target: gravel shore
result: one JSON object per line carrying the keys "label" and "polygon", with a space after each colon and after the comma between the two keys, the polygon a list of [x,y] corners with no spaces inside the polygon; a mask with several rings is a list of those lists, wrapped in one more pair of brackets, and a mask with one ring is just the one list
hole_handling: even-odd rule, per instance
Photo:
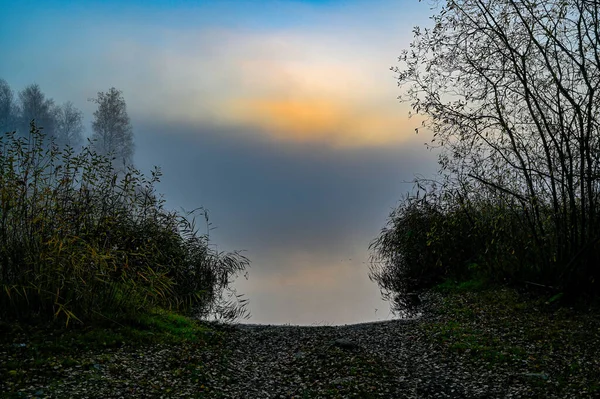
{"label": "gravel shore", "polygon": [[[431,324],[440,322],[439,315],[407,320],[398,320],[342,326],[329,326],[213,325],[222,338],[217,345],[201,345],[197,344],[130,346],[72,353],[72,362],[60,361],[50,371],[45,361],[43,370],[36,367],[36,359],[31,359],[30,367],[22,371],[18,392],[0,381],[0,397],[105,398],[161,397],[212,398],[420,398],[594,398],[594,393],[572,389],[554,389],[558,384],[558,376],[547,371],[532,369],[527,360],[508,362],[495,362],[472,355],[469,351],[452,351],[431,336]],[[0,347],[0,358],[4,357],[10,362],[20,349]],[[541,356],[546,347],[535,348],[530,342],[523,342],[522,346],[529,345],[529,358]],[[597,358],[590,352],[584,361],[588,367],[598,368]],[[589,344],[596,345],[598,337],[596,333]],[[580,356],[570,352],[564,356]]]}
{"label": "gravel shore", "polygon": [[491,370],[485,362],[465,361],[464,357],[447,353],[425,336],[420,325],[431,321],[430,317],[406,320],[394,320],[343,326],[319,327],[240,325],[234,328],[226,345],[232,353],[227,375],[235,376],[236,384],[223,384],[223,380],[218,378],[214,382],[217,390],[226,393],[224,397],[239,398],[311,398],[315,397],[364,398],[509,398],[536,397],[527,381],[521,381],[517,372],[500,367]]}

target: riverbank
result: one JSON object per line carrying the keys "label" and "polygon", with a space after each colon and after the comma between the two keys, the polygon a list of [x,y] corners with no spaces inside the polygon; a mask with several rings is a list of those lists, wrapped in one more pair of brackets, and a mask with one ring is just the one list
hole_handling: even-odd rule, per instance
{"label": "riverbank", "polygon": [[73,397],[111,398],[125,397],[263,398],[517,398],[528,397],[537,398],[598,397],[600,393],[600,318],[597,312],[558,308],[539,299],[525,298],[508,288],[447,294],[428,294],[424,300],[425,316],[418,319],[340,326],[297,327],[293,326],[252,326],[205,324],[165,317],[164,324],[158,323],[111,329],[85,329],[69,332],[36,330],[3,325],[0,358],[8,360],[0,365],[1,398],[44,397],[60,398]]}

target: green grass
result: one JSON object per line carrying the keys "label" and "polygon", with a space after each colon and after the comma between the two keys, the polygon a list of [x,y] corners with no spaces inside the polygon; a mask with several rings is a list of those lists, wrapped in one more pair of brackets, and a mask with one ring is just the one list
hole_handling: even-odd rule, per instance
{"label": "green grass", "polygon": [[149,335],[155,339],[164,340],[175,343],[183,341],[194,342],[198,342],[214,334],[214,331],[199,322],[184,316],[174,313],[161,310],[157,310],[154,314],[143,314],[129,322],[135,326],[126,329],[127,333],[136,335],[140,340]]}
{"label": "green grass", "polygon": [[456,293],[473,292],[477,292],[482,291],[490,287],[490,283],[484,279],[475,278],[464,281],[460,281],[453,279],[447,279],[442,283],[433,288],[435,292],[436,291],[447,294]]}
{"label": "green grass", "polygon": [[[0,398],[18,397],[18,388],[25,388],[28,380],[33,374],[47,381],[50,393],[55,387],[60,387],[63,379],[72,369],[89,371],[87,378],[97,378],[96,367],[104,364],[112,375],[122,375],[126,372],[114,358],[114,350],[123,347],[129,347],[143,352],[144,348],[171,347],[178,347],[188,354],[199,348],[218,346],[223,342],[225,333],[204,323],[170,312],[158,311],[150,314],[144,314],[128,320],[120,319],[110,322],[82,327],[69,327],[50,325],[3,324],[4,331],[9,333],[0,335],[0,352],[6,352],[8,361],[0,363],[0,391],[7,390],[9,385],[11,393],[0,394]],[[173,378],[189,373],[190,378],[201,379],[205,371],[196,363],[174,361]],[[3,383],[10,384],[3,388]]]}
{"label": "green grass", "polygon": [[128,319],[118,318],[114,320],[87,326],[78,326],[69,328],[53,325],[43,325],[5,324],[4,328],[10,331],[2,336],[6,340],[12,336],[14,341],[17,337],[28,340],[27,346],[35,350],[41,350],[54,353],[61,353],[70,348],[85,349],[92,349],[112,347],[119,347],[123,345],[139,345],[169,343],[174,344],[185,342],[198,343],[218,340],[222,333],[215,331],[199,321],[174,313],[162,310],[157,310],[153,313],[143,314]]}
{"label": "green grass", "polygon": [[521,294],[513,289],[487,285],[477,281],[446,282],[435,289],[443,293],[442,304],[437,310],[437,320],[420,324],[432,342],[440,346],[453,356],[459,356],[482,362],[489,368],[506,367],[516,374],[546,373],[558,384],[556,388],[560,392],[570,386],[581,386],[582,382],[588,392],[599,392],[600,375],[598,358],[600,358],[600,311],[596,308],[588,308],[583,311],[558,304],[560,298],[551,295],[541,296]]}

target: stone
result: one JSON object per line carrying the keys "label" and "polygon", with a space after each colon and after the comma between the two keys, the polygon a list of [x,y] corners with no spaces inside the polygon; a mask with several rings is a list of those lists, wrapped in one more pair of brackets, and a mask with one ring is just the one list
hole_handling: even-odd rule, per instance
{"label": "stone", "polygon": [[333,346],[336,346],[343,349],[355,349],[359,347],[359,345],[358,344],[354,342],[344,338],[340,338],[333,341]]}

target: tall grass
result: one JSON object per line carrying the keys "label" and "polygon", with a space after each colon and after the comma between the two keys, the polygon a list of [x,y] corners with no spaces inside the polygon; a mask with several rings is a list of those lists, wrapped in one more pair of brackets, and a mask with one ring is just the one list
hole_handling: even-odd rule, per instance
{"label": "tall grass", "polygon": [[[484,281],[503,284],[520,284],[525,283],[567,293],[571,298],[597,295],[597,265],[600,258],[600,250],[598,246],[587,248],[586,259],[572,253],[570,257],[561,257],[561,239],[565,233],[555,224],[552,203],[540,201],[537,205],[535,219],[543,221],[540,229],[532,223],[532,210],[524,207],[513,198],[487,189],[483,186],[440,185],[432,184],[427,186],[422,179],[414,195],[408,195],[392,213],[380,234],[371,244],[372,255],[370,269],[370,278],[377,282],[384,294],[400,308],[406,307],[406,294],[429,288],[449,278],[459,280],[478,279]],[[588,223],[598,223],[599,220],[590,219]]]}
{"label": "tall grass", "polygon": [[44,136],[32,121],[29,137],[18,137],[13,133],[6,133],[0,139],[0,318],[39,321],[52,320],[84,322],[95,319],[148,311],[158,307],[172,309],[184,314],[206,316],[216,312],[229,320],[245,315],[245,301],[234,295],[234,301],[223,303],[224,293],[231,291],[231,280],[249,266],[249,260],[237,252],[220,254],[210,248],[207,234],[199,234],[194,223],[194,213],[182,215],[165,209],[163,198],[156,194],[154,185],[160,180],[160,170],[154,169],[149,179],[132,166],[120,174],[114,170],[110,158],[96,154],[89,145],[77,154],[71,147],[62,150],[44,145]]}

